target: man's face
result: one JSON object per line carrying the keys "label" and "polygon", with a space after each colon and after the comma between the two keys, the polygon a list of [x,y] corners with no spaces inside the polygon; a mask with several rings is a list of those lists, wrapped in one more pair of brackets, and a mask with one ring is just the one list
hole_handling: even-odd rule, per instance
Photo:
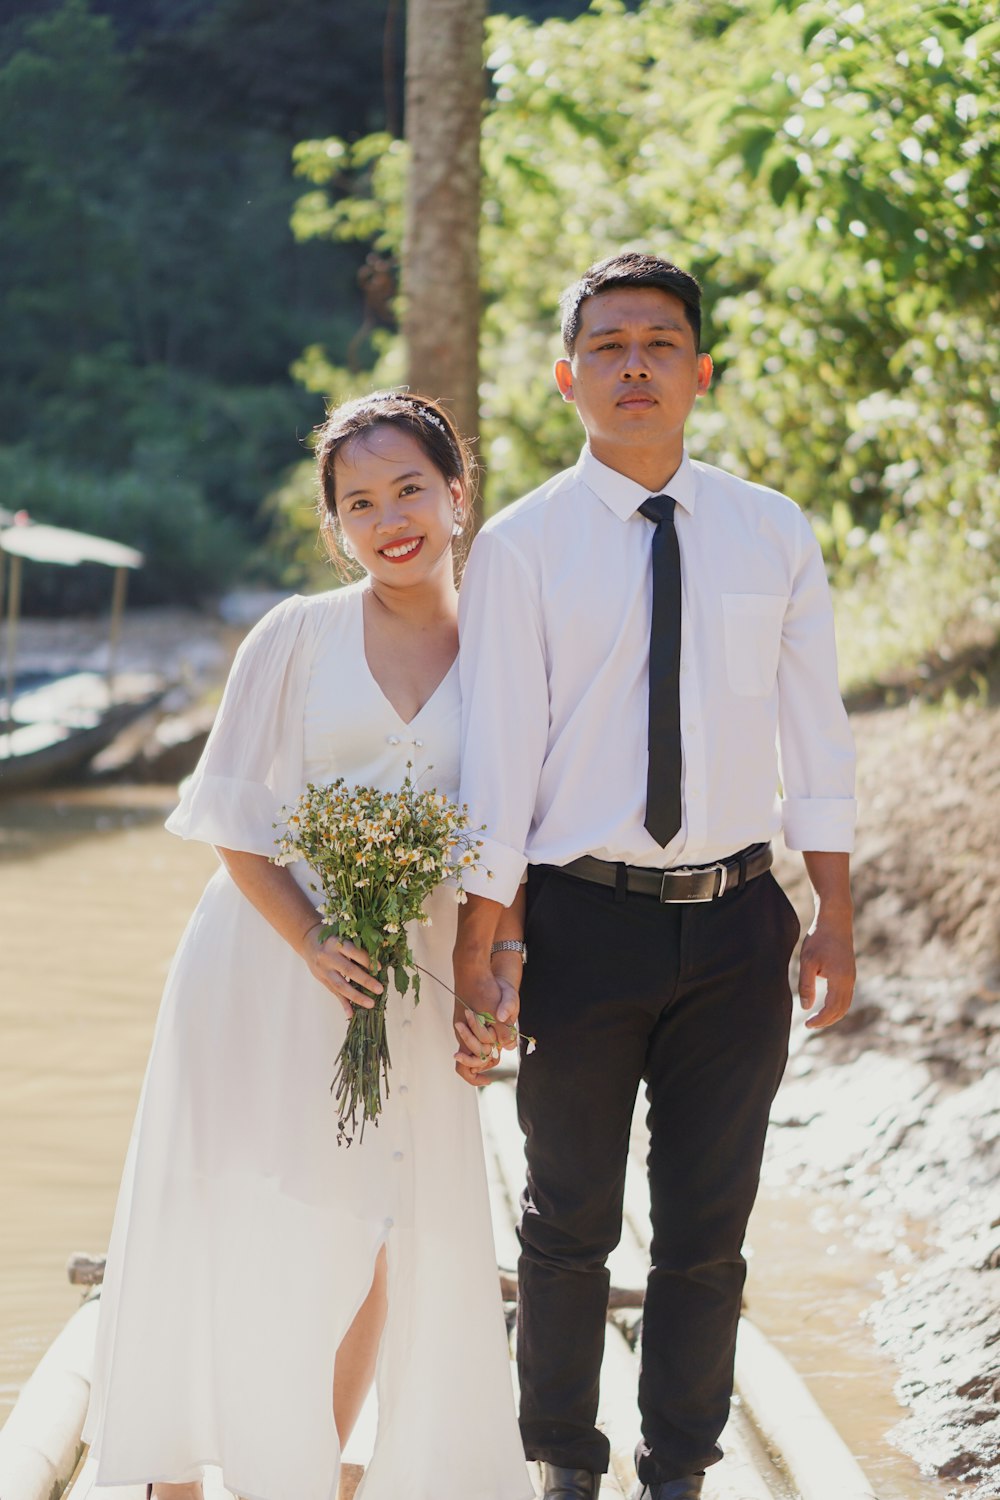
{"label": "man's face", "polygon": [[554,377],[564,398],[576,404],[595,457],[620,469],[628,454],[663,452],[680,457],[685,422],[697,397],[708,389],[713,371],[710,357],[696,352],[693,333],[680,298],[661,289],[625,287],[596,294],[582,303],[581,324],[572,358],[557,360]]}

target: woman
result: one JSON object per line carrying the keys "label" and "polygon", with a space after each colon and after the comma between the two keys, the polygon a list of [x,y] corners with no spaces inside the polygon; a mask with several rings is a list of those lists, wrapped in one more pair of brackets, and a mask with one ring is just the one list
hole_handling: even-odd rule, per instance
{"label": "woman", "polygon": [[[321,944],[308,867],[271,865],[280,814],[309,782],[345,780],[396,789],[407,772],[453,797],[458,787],[459,699],[453,545],[470,518],[470,461],[444,410],[413,394],[378,393],[332,413],[317,448],[325,529],[364,571],[359,583],[332,593],[288,600],[262,619],[238,652],[209,743],[167,828],[216,845],[221,861],[186,931],[169,974],[109,1249],[87,1437],[97,1455],[97,1485],[151,1483],[156,1500],[198,1500],[205,1465],[220,1465],[226,1488],[251,1500],[327,1500],[336,1495],[340,1455],[377,1367],[379,1428],[364,1492],[413,1500],[527,1500],[530,1489],[514,1416],[474,1093],[455,1074],[475,1083],[499,1054],[475,1019],[454,1017],[450,990],[456,893],[440,887],[426,905],[433,922],[410,935],[417,962],[445,983],[424,979],[418,1011],[411,995],[389,994],[387,1020],[392,1067],[381,1123],[350,1148],[339,1146],[330,1084],[348,1015],[381,989],[362,951],[333,937]],[[516,990],[522,957],[508,950],[496,955],[497,972]],[[519,937],[519,917],[510,913],[502,937]]]}

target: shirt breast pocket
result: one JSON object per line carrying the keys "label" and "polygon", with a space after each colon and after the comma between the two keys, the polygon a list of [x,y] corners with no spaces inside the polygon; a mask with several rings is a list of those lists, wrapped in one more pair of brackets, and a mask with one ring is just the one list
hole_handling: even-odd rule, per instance
{"label": "shirt breast pocket", "polygon": [[727,676],[731,690],[740,696],[767,697],[774,688],[778,665],[783,619],[787,602],[786,597],[762,594],[723,594],[722,598]]}

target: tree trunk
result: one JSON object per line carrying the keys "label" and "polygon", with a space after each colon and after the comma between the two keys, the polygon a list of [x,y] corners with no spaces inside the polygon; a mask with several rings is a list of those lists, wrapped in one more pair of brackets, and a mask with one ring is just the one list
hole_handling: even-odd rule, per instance
{"label": "tree trunk", "polygon": [[403,264],[403,328],[408,354],[407,378],[413,390],[443,401],[467,438],[478,436],[478,339],[479,317],[478,236],[480,201],[480,136],[483,101],[483,51],[485,0],[409,0],[407,14],[406,75],[406,133],[411,155],[407,193]]}

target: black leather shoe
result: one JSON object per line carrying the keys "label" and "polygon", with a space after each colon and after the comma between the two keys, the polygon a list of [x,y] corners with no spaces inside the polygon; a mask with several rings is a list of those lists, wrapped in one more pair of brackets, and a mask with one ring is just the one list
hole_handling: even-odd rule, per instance
{"label": "black leather shoe", "polygon": [[598,1500],[602,1475],[586,1469],[564,1467],[542,1462],[541,1468],[543,1491],[543,1500]]}
{"label": "black leather shoe", "polygon": [[629,1500],[698,1500],[702,1493],[704,1474],[700,1473],[664,1482],[645,1484],[638,1480]]}

